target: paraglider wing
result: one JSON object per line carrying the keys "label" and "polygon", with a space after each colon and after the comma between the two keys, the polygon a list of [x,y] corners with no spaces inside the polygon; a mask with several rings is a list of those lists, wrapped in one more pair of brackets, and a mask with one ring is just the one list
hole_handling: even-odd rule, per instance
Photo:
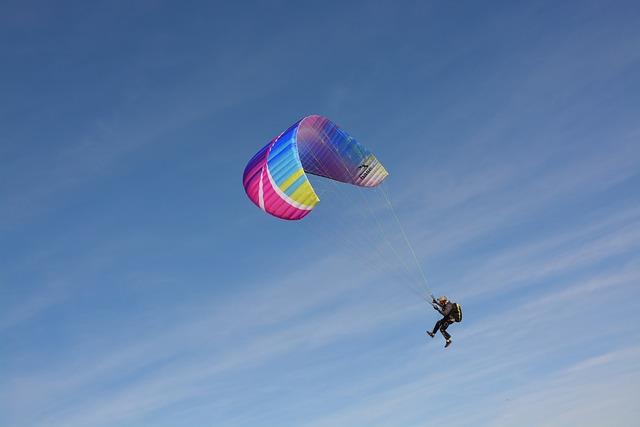
{"label": "paraglider wing", "polygon": [[329,120],[321,116],[314,115],[303,118],[267,144],[250,160],[245,169],[243,177],[243,184],[248,197],[261,209],[279,218],[290,220],[301,219],[311,211],[319,200],[308,179],[307,173],[321,176],[338,181],[364,187],[373,187],[381,183],[388,174],[384,167],[370,151]]}

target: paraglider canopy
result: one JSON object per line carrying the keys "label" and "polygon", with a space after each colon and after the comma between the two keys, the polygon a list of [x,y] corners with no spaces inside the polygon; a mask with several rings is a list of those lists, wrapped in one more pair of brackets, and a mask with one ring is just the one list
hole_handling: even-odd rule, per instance
{"label": "paraglider canopy", "polygon": [[243,185],[250,200],[267,213],[286,220],[295,220],[303,218],[315,207],[319,199],[309,181],[307,173],[363,187],[374,187],[381,183],[389,173],[372,153],[327,118],[317,115],[311,115],[301,119],[267,144],[248,162],[243,175]]}

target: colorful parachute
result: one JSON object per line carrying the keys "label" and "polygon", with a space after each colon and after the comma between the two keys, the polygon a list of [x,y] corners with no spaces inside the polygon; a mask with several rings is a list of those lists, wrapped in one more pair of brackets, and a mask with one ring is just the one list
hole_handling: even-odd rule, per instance
{"label": "colorful parachute", "polygon": [[243,175],[243,184],[248,197],[259,207],[266,212],[279,218],[290,220],[301,219],[312,210],[319,200],[307,177],[307,173],[363,187],[374,187],[383,181],[388,174],[384,167],[371,152],[326,118],[316,115],[305,117],[294,124],[264,147],[248,162]]}

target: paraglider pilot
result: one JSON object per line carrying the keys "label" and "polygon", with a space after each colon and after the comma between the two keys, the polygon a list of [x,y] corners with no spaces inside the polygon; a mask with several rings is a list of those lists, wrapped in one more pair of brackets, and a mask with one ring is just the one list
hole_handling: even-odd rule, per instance
{"label": "paraglider pilot", "polygon": [[437,310],[443,317],[437,321],[432,331],[427,331],[427,334],[433,338],[439,329],[445,340],[445,349],[452,343],[451,336],[447,331],[447,328],[453,323],[462,321],[462,313],[460,305],[454,302],[449,301],[445,296],[441,296],[436,300],[432,295],[432,300],[431,304],[435,310]]}

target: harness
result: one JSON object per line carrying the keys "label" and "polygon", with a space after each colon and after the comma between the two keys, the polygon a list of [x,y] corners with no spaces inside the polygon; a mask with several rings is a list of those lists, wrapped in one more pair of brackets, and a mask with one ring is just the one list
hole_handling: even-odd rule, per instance
{"label": "harness", "polygon": [[453,303],[453,308],[450,314],[450,315],[453,319],[456,322],[461,322],[462,320],[462,309],[459,303]]}

